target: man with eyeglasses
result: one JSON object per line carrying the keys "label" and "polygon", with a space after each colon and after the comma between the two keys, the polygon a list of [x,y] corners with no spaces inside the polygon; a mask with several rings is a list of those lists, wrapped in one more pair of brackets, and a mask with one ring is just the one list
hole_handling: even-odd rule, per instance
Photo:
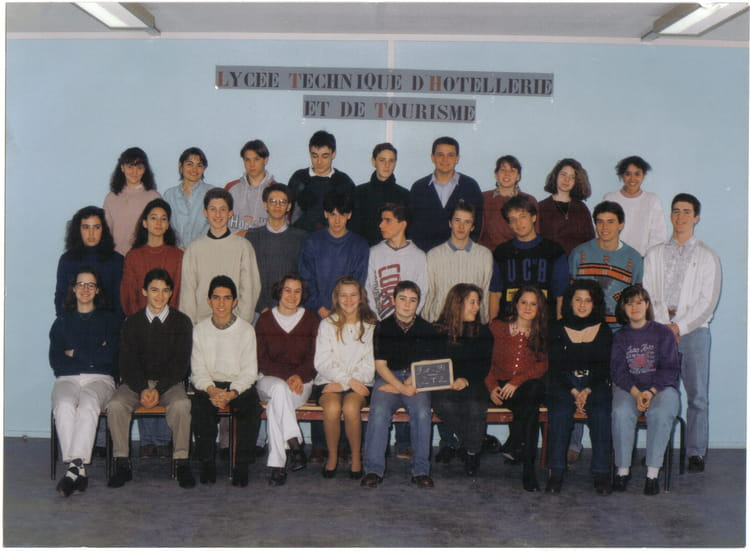
{"label": "man with eyeglasses", "polygon": [[255,250],[256,259],[260,275],[261,287],[260,296],[257,302],[255,318],[263,312],[275,306],[271,293],[274,282],[284,274],[297,271],[299,253],[303,242],[307,234],[304,230],[290,226],[288,218],[292,203],[288,186],[283,184],[273,183],[263,190],[262,198],[263,206],[267,215],[266,225],[248,230],[245,236],[250,242]]}
{"label": "man with eyeglasses", "polygon": [[240,154],[245,167],[245,171],[241,178],[230,182],[225,185],[225,189],[232,195],[234,202],[234,212],[228,223],[228,227],[231,232],[244,236],[249,229],[261,227],[266,224],[266,215],[264,193],[269,186],[276,183],[273,175],[266,170],[270,154],[268,149],[262,140],[256,139],[247,142],[242,148]]}

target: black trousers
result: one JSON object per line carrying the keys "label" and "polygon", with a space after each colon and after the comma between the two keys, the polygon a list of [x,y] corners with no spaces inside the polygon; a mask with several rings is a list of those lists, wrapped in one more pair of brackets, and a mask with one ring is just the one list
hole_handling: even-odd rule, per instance
{"label": "black trousers", "polygon": [[[520,451],[522,461],[528,465],[535,461],[539,427],[538,418],[538,409],[545,397],[545,385],[540,379],[530,379],[519,386],[511,398],[504,401],[503,406],[511,410],[514,417],[510,426],[509,437],[506,443],[506,448],[513,451]],[[498,381],[498,385],[502,387],[508,381]]]}
{"label": "black trousers", "polygon": [[432,407],[438,416],[444,423],[458,438],[461,446],[471,453],[479,453],[486,430],[486,419],[488,403],[488,393],[484,383],[477,383],[459,391],[449,389],[432,392]]}
{"label": "black trousers", "polygon": [[[257,391],[253,386],[229,402],[228,406],[233,413],[237,436],[236,453],[236,460],[237,464],[250,462],[254,456],[255,443],[257,439],[260,417],[262,410]],[[201,460],[213,459],[215,454],[215,447],[218,421],[217,408],[210,402],[209,395],[204,391],[197,391],[192,398],[192,427],[195,438],[195,456]],[[213,382],[217,388],[228,389],[231,384],[227,382]]]}

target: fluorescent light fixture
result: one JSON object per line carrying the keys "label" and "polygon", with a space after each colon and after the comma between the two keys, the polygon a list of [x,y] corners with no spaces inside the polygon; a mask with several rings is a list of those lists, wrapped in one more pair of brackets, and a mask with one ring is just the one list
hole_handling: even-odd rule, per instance
{"label": "fluorescent light fixture", "polygon": [[111,29],[141,29],[146,30],[152,34],[159,34],[158,28],[156,30],[154,18],[142,5],[135,3],[101,2],[75,2],[77,6],[88,13]]}
{"label": "fluorescent light fixture", "polygon": [[675,7],[666,14],[655,21],[651,30],[643,39],[655,38],[655,35],[667,35],[698,36],[730,19],[748,7],[748,3],[725,3],[716,2],[712,3],[690,4],[682,4]]}

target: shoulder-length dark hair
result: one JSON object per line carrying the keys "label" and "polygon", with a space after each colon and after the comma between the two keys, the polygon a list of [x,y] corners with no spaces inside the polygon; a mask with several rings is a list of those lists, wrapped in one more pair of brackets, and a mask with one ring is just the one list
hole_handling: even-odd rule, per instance
{"label": "shoulder-length dark hair", "polygon": [[143,222],[147,220],[148,216],[153,209],[160,208],[166,212],[169,224],[169,226],[163,236],[164,244],[171,246],[175,246],[176,242],[176,236],[171,224],[171,207],[165,200],[158,198],[149,202],[145,207],[137,221],[134,231],[133,244],[132,248],[136,249],[145,245],[148,241],[148,231],[144,226]]}
{"label": "shoulder-length dark hair", "polygon": [[295,272],[288,272],[281,276],[273,285],[271,291],[271,298],[276,301],[280,301],[281,296],[284,286],[288,280],[298,281],[301,285],[302,295],[300,303],[300,306],[306,302],[309,296],[309,287],[306,281],[302,277],[301,275]]}
{"label": "shoulder-length dark hair", "polygon": [[[449,341],[455,344],[460,337],[464,336],[464,329],[463,312],[464,304],[472,292],[477,293],[480,303],[482,299],[483,295],[482,289],[475,285],[466,283],[460,283],[453,286],[449,291],[446,297],[442,311],[438,319],[435,324],[437,331],[447,336]],[[474,321],[467,324],[468,328],[468,337],[474,337],[478,334],[481,323],[479,314]]]}
{"label": "shoulder-length dark hair", "polygon": [[594,323],[603,322],[606,310],[603,291],[597,281],[588,279],[575,279],[569,286],[563,298],[562,307],[561,311],[564,321],[575,316],[572,307],[572,300],[576,291],[581,290],[587,291],[592,300],[592,311],[590,318]]}
{"label": "shoulder-length dark hair", "polygon": [[621,293],[616,306],[615,315],[617,322],[624,326],[630,323],[630,321],[624,309],[625,305],[635,298],[640,298],[648,303],[646,319],[651,322],[654,318],[653,306],[648,291],[640,285],[633,285],[624,289]]}
{"label": "shoulder-length dark hair", "polygon": [[69,282],[63,302],[63,311],[75,311],[77,308],[77,301],[74,290],[78,276],[85,273],[93,275],[96,281],[98,292],[94,298],[94,307],[97,309],[106,309],[109,305],[109,301],[105,291],[101,284],[101,279],[99,273],[92,267],[88,265],[84,265],[79,267],[71,281]]}
{"label": "shoulder-length dark hair", "polygon": [[343,338],[342,334],[345,323],[344,314],[338,302],[338,294],[342,286],[347,285],[351,285],[356,286],[360,295],[360,300],[358,314],[359,333],[357,338],[361,343],[365,332],[365,323],[374,324],[377,322],[377,318],[368,305],[366,291],[356,278],[350,275],[344,275],[337,280],[332,292],[332,313],[330,317],[331,321],[336,328],[336,336],[338,341],[343,342]]}
{"label": "shoulder-length dark hair", "polygon": [[546,298],[539,288],[533,285],[522,285],[512,298],[512,314],[506,317],[504,321],[511,322],[515,322],[518,318],[518,303],[523,294],[527,293],[531,293],[535,295],[537,300],[537,316],[532,320],[530,332],[528,339],[528,347],[538,355],[546,351],[547,343],[547,303]]}
{"label": "shoulder-length dark hair", "polygon": [[122,191],[126,184],[125,176],[121,169],[121,165],[125,164],[142,163],[145,169],[143,176],[141,180],[145,190],[149,190],[156,189],[155,179],[146,154],[140,147],[132,147],[127,149],[121,154],[113,171],[110,182],[110,189],[116,196]]}
{"label": "shoulder-length dark hair", "polygon": [[78,210],[67,224],[65,240],[65,251],[71,255],[74,259],[80,260],[84,257],[85,247],[81,234],[81,224],[84,219],[96,216],[100,219],[102,227],[102,233],[100,241],[96,248],[97,254],[100,260],[105,260],[112,256],[115,250],[114,240],[106,220],[105,211],[101,208],[94,206],[87,206]]}
{"label": "shoulder-length dark hair", "polygon": [[571,167],[575,172],[575,183],[570,192],[571,199],[582,201],[591,196],[591,188],[587,172],[577,160],[570,158],[566,158],[559,161],[552,170],[547,177],[544,190],[552,194],[557,193],[557,179],[560,172],[565,166]]}

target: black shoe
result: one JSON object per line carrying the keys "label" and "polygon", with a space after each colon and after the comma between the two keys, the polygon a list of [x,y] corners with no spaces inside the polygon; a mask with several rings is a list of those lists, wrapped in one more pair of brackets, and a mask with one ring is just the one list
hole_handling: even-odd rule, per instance
{"label": "black shoe", "polygon": [[467,452],[465,462],[465,472],[467,475],[472,477],[476,475],[478,471],[480,462],[478,453],[474,454],[468,454]]}
{"label": "black shoe", "polygon": [[172,457],[172,447],[170,443],[162,445],[158,445],[155,447],[156,451],[155,454],[158,458],[163,459],[167,459]]}
{"label": "black shoe", "polygon": [[528,467],[526,466],[524,467],[522,477],[522,483],[524,490],[531,492],[536,492],[540,491],[540,487],[537,480],[535,470],[533,465]]}
{"label": "black shoe", "polygon": [[625,492],[627,488],[629,482],[631,478],[630,474],[624,476],[616,475],[614,478],[614,482],[612,486],[612,490],[619,492]]}
{"label": "black shoe", "polygon": [[295,472],[304,469],[307,465],[307,457],[303,449],[301,447],[291,451],[290,456],[289,467],[291,471]]}
{"label": "black shoe", "polygon": [[285,484],[287,478],[287,474],[285,468],[271,468],[271,476],[269,480],[269,485],[274,486],[281,486]]}
{"label": "black shoe", "polygon": [[109,479],[107,485],[113,488],[122,487],[127,482],[132,480],[132,472],[129,459],[127,458],[118,458],[115,459],[115,465],[114,474]]}
{"label": "black shoe", "polygon": [[559,494],[561,491],[563,482],[561,477],[552,475],[549,479],[545,488],[545,493]]}
{"label": "black shoe", "polygon": [[514,465],[521,463],[522,451],[520,448],[516,448],[512,447],[506,443],[501,449],[501,455],[505,458],[504,463]]}
{"label": "black shoe", "polygon": [[106,447],[102,446],[95,446],[93,449],[93,456],[96,457],[101,458],[105,458],[107,454],[106,453]]}
{"label": "black shoe", "polygon": [[356,471],[349,470],[349,476],[351,479],[358,480],[362,478],[363,476],[363,472],[360,468],[360,470]]}
{"label": "black shoe", "polygon": [[139,451],[139,458],[143,458],[156,457],[157,455],[157,447],[153,444],[149,443],[145,443],[140,446]]}
{"label": "black shoe", "polygon": [[330,479],[334,478],[337,472],[337,469],[338,465],[331,470],[327,470],[324,465],[324,469],[322,470],[322,474],[323,478]]}
{"label": "black shoe", "polygon": [[688,460],[688,472],[693,473],[703,472],[705,468],[705,459],[701,456],[690,456]]}
{"label": "black shoe", "polygon": [[180,487],[187,489],[192,488],[197,484],[191,470],[189,459],[176,460],[176,477]]}
{"label": "black shoe", "polygon": [[232,471],[232,485],[239,487],[247,487],[249,480],[248,463],[237,463],[236,467]]}
{"label": "black shoe", "polygon": [[484,437],[482,444],[482,451],[486,451],[492,453],[500,453],[502,447],[498,439],[492,435],[486,434]]}
{"label": "black shoe", "polygon": [[658,480],[658,478],[646,478],[644,489],[644,495],[657,495],[660,490]]}
{"label": "black shoe", "polygon": [[227,447],[225,448],[220,448],[219,451],[219,458],[223,461],[228,461],[230,458],[229,452],[229,448]]}
{"label": "black shoe", "polygon": [[64,476],[59,482],[55,490],[64,497],[69,497],[75,491],[75,487],[77,479],[73,481],[72,477]]}
{"label": "black shoe", "polygon": [[368,488],[374,488],[383,482],[383,478],[375,473],[367,473],[361,481],[360,486]]}
{"label": "black shoe", "polygon": [[327,456],[327,451],[323,448],[317,447],[312,448],[311,454],[309,458],[309,462],[314,464],[323,462]]}
{"label": "black shoe", "polygon": [[216,482],[216,466],[215,461],[211,460],[201,460],[201,465],[200,482],[203,484]]}
{"label": "black shoe", "polygon": [[418,475],[411,477],[411,482],[421,489],[426,488],[434,488],[434,483],[432,479],[429,475]]}
{"label": "black shoe", "polygon": [[265,455],[267,450],[267,446],[266,445],[260,446],[255,445],[255,457],[257,458],[261,457]]}
{"label": "black shoe", "polygon": [[88,484],[88,477],[79,475],[75,482],[74,492],[82,493],[86,491]]}
{"label": "black shoe", "polygon": [[448,446],[450,447],[445,447],[440,449],[435,458],[436,463],[443,463],[447,464],[455,457],[457,452],[456,448]]}
{"label": "black shoe", "polygon": [[604,476],[598,476],[594,478],[594,487],[597,494],[602,495],[608,495],[612,494],[613,489],[610,475],[606,475]]}

